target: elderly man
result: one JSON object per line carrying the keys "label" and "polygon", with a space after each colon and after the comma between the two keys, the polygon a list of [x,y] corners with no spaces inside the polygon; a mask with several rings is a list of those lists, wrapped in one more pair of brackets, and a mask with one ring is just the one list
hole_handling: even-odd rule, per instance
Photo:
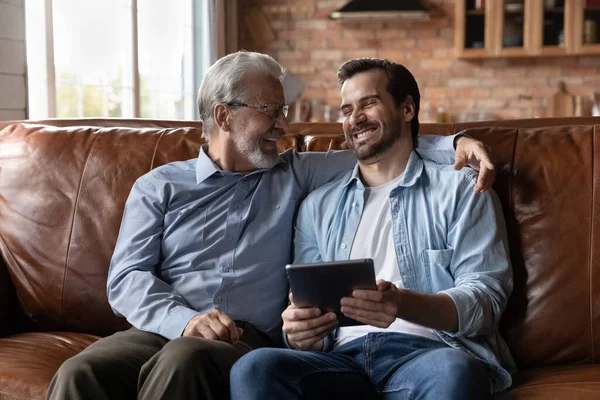
{"label": "elderly man", "polygon": [[424,161],[413,149],[419,129],[418,116],[420,95],[416,80],[403,65],[380,59],[359,59],[346,62],[339,71],[346,140],[359,162],[354,170],[312,192],[302,204],[296,224],[295,243],[295,263],[373,258],[378,279],[377,290],[355,290],[351,297],[341,299],[341,313],[365,325],[338,328],[332,337],[325,337],[337,328],[337,316],[334,312],[323,313],[317,308],[297,308],[293,302],[282,315],[287,345],[293,349],[259,349],[237,361],[231,375],[232,399],[333,399],[381,397],[387,399],[482,399],[510,386],[514,364],[507,347],[498,332],[498,324],[512,288],[512,276],[508,253],[508,243],[501,207],[495,193],[473,194],[476,180],[471,171],[454,172],[448,167]]}
{"label": "elderly man", "polygon": [[[52,381],[48,399],[216,399],[229,393],[229,371],[235,361],[250,350],[276,344],[281,336],[281,313],[287,305],[287,287],[284,265],[290,261],[293,217],[300,202],[310,191],[344,174],[356,162],[351,152],[301,153],[290,151],[278,155],[276,142],[288,129],[287,112],[281,81],[284,69],[270,56],[249,52],[239,52],[220,59],[207,72],[197,97],[206,142],[197,159],[171,163],[155,169],[137,180],[126,203],[121,229],[110,267],[107,288],[109,302],[116,313],[125,317],[135,327],[100,340],[62,365]],[[460,167],[468,162],[477,168],[481,159],[486,172],[493,168],[482,144],[467,137],[429,137],[418,142],[421,156],[443,163],[452,162],[453,142],[457,142],[456,158]],[[484,191],[490,184],[489,174],[483,172],[478,190]]]}

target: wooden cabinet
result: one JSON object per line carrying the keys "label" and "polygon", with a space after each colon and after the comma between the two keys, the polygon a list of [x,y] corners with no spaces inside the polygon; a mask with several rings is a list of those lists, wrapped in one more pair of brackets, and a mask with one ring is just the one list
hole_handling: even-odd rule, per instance
{"label": "wooden cabinet", "polygon": [[455,48],[457,58],[515,57],[576,55],[583,54],[600,54],[600,1],[591,0],[456,0]]}

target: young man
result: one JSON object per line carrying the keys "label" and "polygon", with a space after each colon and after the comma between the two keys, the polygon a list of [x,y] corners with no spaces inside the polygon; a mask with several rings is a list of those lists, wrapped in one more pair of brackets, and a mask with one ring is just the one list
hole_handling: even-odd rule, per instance
{"label": "young man", "polygon": [[[137,180],[126,204],[121,228],[109,272],[107,287],[108,299],[115,312],[127,318],[134,328],[100,340],[62,365],[51,383],[48,395],[49,399],[213,399],[228,394],[230,368],[237,359],[252,349],[271,345],[281,337],[281,313],[286,307],[288,289],[283,266],[290,261],[293,216],[300,201],[312,190],[345,173],[356,162],[350,152],[309,153],[301,154],[291,151],[278,155],[275,141],[287,131],[286,106],[281,83],[284,69],[274,60],[263,53],[239,52],[220,59],[207,72],[197,97],[206,143],[197,159],[172,163],[155,169]],[[447,163],[452,161],[452,138],[431,137],[419,142],[422,155]],[[480,159],[490,161],[481,143],[464,137],[457,140],[457,160],[477,166]],[[492,183],[482,177],[482,190]]]}
{"label": "young man", "polygon": [[231,377],[232,399],[347,398],[369,398],[378,394],[387,399],[482,399],[509,386],[514,365],[507,347],[498,332],[498,324],[512,288],[512,276],[505,228],[500,205],[495,193],[473,194],[476,178],[471,171],[453,172],[451,168],[425,161],[413,150],[419,128],[418,116],[420,96],[416,80],[404,66],[386,60],[361,59],[348,61],[339,69],[345,137],[358,162],[353,172],[312,192],[300,207],[295,234],[295,263],[371,258],[375,261],[378,290],[356,290],[351,297],[340,300],[343,314],[365,325],[337,328],[336,314],[297,308],[290,295],[291,304],[282,315],[288,349],[260,349],[245,356],[234,366]]}

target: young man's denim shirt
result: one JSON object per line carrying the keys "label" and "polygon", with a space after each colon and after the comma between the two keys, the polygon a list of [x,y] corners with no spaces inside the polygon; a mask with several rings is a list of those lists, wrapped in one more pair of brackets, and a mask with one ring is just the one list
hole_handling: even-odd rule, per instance
{"label": "young man's denim shirt", "polygon": [[[455,302],[459,321],[459,330],[455,332],[435,331],[448,346],[461,349],[486,363],[492,370],[492,386],[495,393],[511,386],[511,374],[516,368],[507,346],[498,331],[498,324],[513,286],[512,272],[508,252],[508,240],[500,203],[494,191],[478,194],[473,193],[477,175],[470,170],[454,171],[451,166],[442,166],[423,160],[413,151],[398,187],[390,193],[393,235],[400,275],[405,288],[421,292],[447,294]],[[348,260],[363,209],[365,189],[360,179],[357,165],[353,172],[312,192],[302,204],[298,215],[295,236],[295,263]]]}

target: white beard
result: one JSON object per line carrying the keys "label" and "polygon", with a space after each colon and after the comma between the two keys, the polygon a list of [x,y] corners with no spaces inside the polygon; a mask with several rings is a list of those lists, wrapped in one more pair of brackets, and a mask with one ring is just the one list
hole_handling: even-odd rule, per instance
{"label": "white beard", "polygon": [[279,156],[277,153],[273,154],[266,154],[262,151],[258,142],[249,140],[250,139],[241,135],[234,138],[234,143],[238,152],[247,158],[253,166],[259,169],[266,168],[271,168],[275,166],[279,160]]}

